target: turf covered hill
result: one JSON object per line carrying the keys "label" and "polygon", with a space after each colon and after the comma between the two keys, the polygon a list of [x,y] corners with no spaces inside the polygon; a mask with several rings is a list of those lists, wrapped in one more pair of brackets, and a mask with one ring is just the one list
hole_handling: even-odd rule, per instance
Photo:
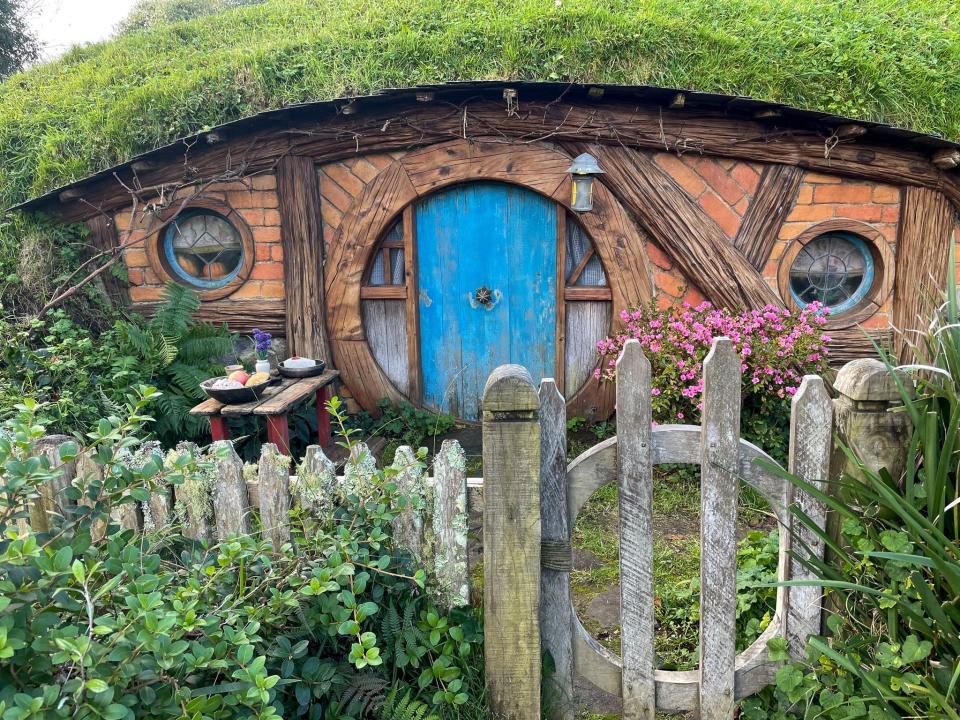
{"label": "turf covered hill", "polygon": [[285,104],[454,79],[569,79],[579,81],[644,83],[746,95],[960,138],[960,4],[945,0],[487,0],[273,0],[263,4],[125,35],[112,41],[76,49],[59,60],[13,77],[0,87],[0,203],[9,205],[200,129]]}

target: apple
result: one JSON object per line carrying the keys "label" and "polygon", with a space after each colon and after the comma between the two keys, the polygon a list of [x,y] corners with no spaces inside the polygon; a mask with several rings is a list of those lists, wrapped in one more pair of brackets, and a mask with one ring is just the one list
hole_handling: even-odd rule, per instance
{"label": "apple", "polygon": [[238,382],[242,385],[246,385],[247,381],[248,381],[250,376],[244,370],[238,370],[228,375],[228,379]]}

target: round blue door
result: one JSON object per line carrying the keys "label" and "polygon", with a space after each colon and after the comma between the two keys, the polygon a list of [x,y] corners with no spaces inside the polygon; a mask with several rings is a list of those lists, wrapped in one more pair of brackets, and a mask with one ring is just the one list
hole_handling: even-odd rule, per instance
{"label": "round blue door", "polygon": [[524,364],[536,381],[555,374],[557,213],[556,203],[531,191],[505,183],[479,182],[453,187],[424,199],[415,209],[417,251],[418,255],[420,346],[424,404],[467,420],[479,420],[482,391],[489,373],[502,363]]}

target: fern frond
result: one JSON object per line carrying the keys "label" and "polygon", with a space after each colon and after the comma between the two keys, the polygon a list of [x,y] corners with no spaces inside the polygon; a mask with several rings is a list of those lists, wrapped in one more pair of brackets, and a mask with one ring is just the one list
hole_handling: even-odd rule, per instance
{"label": "fern frond", "polygon": [[340,700],[340,708],[349,709],[353,716],[362,718],[374,716],[383,706],[388,681],[382,676],[374,672],[360,672],[350,677],[345,688]]}
{"label": "fern frond", "polygon": [[[384,700],[380,715],[380,720],[437,720],[437,715],[428,715],[429,707],[424,703],[414,698],[410,690],[399,686],[394,686]],[[406,689],[404,696],[400,697],[400,689]]]}

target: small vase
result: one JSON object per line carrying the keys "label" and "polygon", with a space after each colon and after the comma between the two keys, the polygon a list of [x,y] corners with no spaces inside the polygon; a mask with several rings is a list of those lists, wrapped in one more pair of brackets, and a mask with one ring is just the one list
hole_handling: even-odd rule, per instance
{"label": "small vase", "polygon": [[263,359],[265,360],[257,360],[255,364],[255,372],[259,373],[262,372],[269,373],[271,369],[271,365],[269,360]]}

